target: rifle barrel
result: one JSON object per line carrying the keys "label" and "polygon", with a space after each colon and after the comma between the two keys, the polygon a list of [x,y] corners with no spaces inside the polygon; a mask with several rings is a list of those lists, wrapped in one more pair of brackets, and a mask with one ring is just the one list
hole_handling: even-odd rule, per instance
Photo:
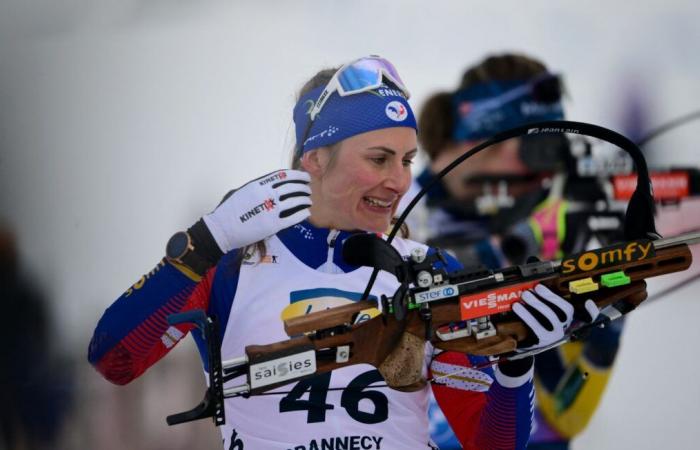
{"label": "rifle barrel", "polygon": [[656,250],[681,244],[691,245],[700,243],[700,232],[693,232],[691,233],[681,234],[681,235],[672,237],[659,239],[654,241],[652,241]]}

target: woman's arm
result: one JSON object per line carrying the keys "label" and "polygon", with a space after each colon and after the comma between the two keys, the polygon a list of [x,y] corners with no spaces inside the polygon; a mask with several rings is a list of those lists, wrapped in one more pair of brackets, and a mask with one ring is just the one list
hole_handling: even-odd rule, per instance
{"label": "woman's arm", "polygon": [[[172,314],[197,308],[207,311],[212,282],[216,270],[214,266],[221,259],[222,253],[202,219],[185,232],[188,239],[184,259],[197,261],[194,268],[181,261],[166,257],[150,272],[142,277],[116,300],[105,312],[98,323],[88,350],[88,360],[105,378],[116,384],[125,384],[136,378],[168,352],[193,326],[188,324],[170,326],[167,322],[167,317]],[[170,243],[165,253],[173,253]],[[178,249],[178,255],[183,257],[183,252]]]}
{"label": "woman's arm", "polygon": [[[438,356],[430,366],[434,376],[441,372],[453,376],[435,377],[433,391],[437,402],[464,448],[483,449],[522,449],[527,445],[532,424],[533,396],[533,357],[498,364],[492,372],[472,369],[474,364],[471,357],[452,352],[447,352]],[[574,311],[569,303],[542,285],[523,293],[521,301],[513,306],[513,312],[526,326],[530,332],[527,340],[520,343],[520,351],[546,346],[560,339],[571,322]],[[597,308],[590,307],[591,321],[597,314]],[[439,363],[446,367],[436,367]]]}
{"label": "woman's arm", "polygon": [[[310,199],[309,174],[293,170],[280,170],[260,177],[227,194],[215,210],[206,215],[184,233],[176,234],[180,239],[172,239],[167,251],[177,254],[163,260],[149,273],[145,275],[123,294],[105,312],[98,324],[89,347],[88,359],[105,378],[117,384],[125,384],[137,377],[167,353],[194,326],[190,325],[170,326],[167,322],[168,315],[193,309],[202,309],[209,313],[210,297],[217,264],[225,253],[225,258],[235,258],[239,249],[261,240],[301,221],[309,216]],[[235,287],[237,283],[237,271],[226,271],[227,285]],[[231,305],[217,306],[216,315],[228,315]]]}
{"label": "woman's arm", "polygon": [[216,270],[212,268],[199,280],[184,267],[178,267],[164,259],[149,274],[145,275],[123,294],[107,309],[98,323],[89,346],[88,357],[91,364],[108,380],[116,384],[125,384],[136,378],[173,348],[193,327],[189,324],[170,326],[167,322],[167,315],[198,308],[207,310],[212,280]]}
{"label": "woman's arm", "polygon": [[[444,352],[437,356],[431,365],[431,374],[438,379],[432,383],[433,394],[452,429],[465,450],[478,450],[496,449],[501,450],[526,448],[532,422],[533,392],[531,361],[530,368],[523,375],[511,376],[503,373],[507,368],[484,369],[480,370],[471,367],[486,360],[484,357],[469,356],[455,352]],[[441,373],[453,373],[452,377],[439,378]]]}
{"label": "woman's arm", "polygon": [[[468,355],[456,352],[442,352],[434,358],[430,366],[430,376],[435,379],[431,384],[435,399],[464,449],[469,450],[497,449],[501,450],[526,448],[532,423],[533,395],[533,362],[531,357],[516,363],[507,363],[497,367],[478,370],[471,367],[485,362],[487,358]],[[445,253],[447,263],[446,270],[453,271],[461,268],[462,264],[450,255]]]}

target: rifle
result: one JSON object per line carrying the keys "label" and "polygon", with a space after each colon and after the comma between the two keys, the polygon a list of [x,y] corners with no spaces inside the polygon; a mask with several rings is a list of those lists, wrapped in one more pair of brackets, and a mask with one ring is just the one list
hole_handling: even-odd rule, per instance
{"label": "rifle", "polygon": [[[170,425],[212,416],[217,425],[224,422],[223,398],[261,394],[283,385],[354,364],[371,364],[381,372],[389,386],[401,390],[411,390],[422,387],[426,380],[422,380],[423,352],[399,351],[394,350],[430,342],[436,348],[478,355],[501,356],[500,360],[517,359],[536,353],[512,354],[518,343],[527,337],[526,327],[509,313],[511,305],[519,300],[521,292],[541,282],[578,307],[587,299],[593,299],[602,312],[600,318],[593,323],[574,327],[567,338],[575,338],[587,328],[604,325],[633,310],[646,299],[645,279],[684,270],[691,266],[692,258],[688,245],[700,242],[700,232],[666,239],[630,241],[570,256],[559,261],[538,261],[497,270],[447,272],[435,265],[445,257],[439,252],[428,256],[417,252],[405,261],[390,244],[375,235],[369,234],[350,236],[344,246],[344,256],[348,262],[380,268],[396,275],[401,284],[393,296],[381,296],[382,314],[363,322],[355,321],[362,311],[380,307],[376,300],[370,299],[286,320],[283,327],[291,339],[270,344],[247,346],[243,357],[221,362],[215,331],[215,323],[200,310],[169,316],[170,324],[192,322],[202,330],[208,345],[210,365],[210,384],[204,401],[196,409],[166,418]],[[225,382],[241,376],[246,378],[245,383],[228,388],[223,387]]]}
{"label": "rifle", "polygon": [[[517,343],[527,338],[527,328],[509,311],[522,292],[541,282],[579,308],[587,298],[594,299],[602,313],[594,323],[573,326],[558,345],[577,336],[592,326],[601,326],[633,310],[646,298],[646,278],[684,270],[693,262],[688,245],[700,242],[699,233],[662,240],[655,231],[653,214],[654,203],[646,164],[638,148],[623,136],[601,127],[569,121],[548,121],[508,130],[468,151],[442,171],[436,180],[470,156],[495,143],[524,134],[569,132],[590,135],[612,142],[631,153],[637,169],[638,183],[629,203],[624,228],[628,241],[574,255],[558,261],[538,261],[496,270],[462,270],[448,273],[436,263],[446,261],[440,250],[431,255],[418,251],[405,260],[390,244],[408,213],[430,186],[417,195],[399,219],[386,241],[372,234],[360,234],[346,239],[342,253],[347,263],[373,267],[374,271],[360,302],[283,321],[290,339],[272,344],[246,346],[244,356],[221,362],[215,320],[198,310],[168,317],[169,324],[192,322],[202,330],[208,344],[210,365],[209,384],[204,400],[193,410],[167,417],[169,425],[210,417],[219,425],[225,422],[223,400],[229,397],[259,395],[286,384],[353,364],[371,364],[379,370],[390,387],[407,391],[419,389],[428,381],[421,378],[425,343],[429,342],[436,348],[497,357],[488,364],[532,355],[551,347],[515,354]],[[388,271],[398,279],[399,287],[392,295],[380,295],[380,301],[368,297],[378,270]],[[381,315],[358,323],[363,311],[381,305]],[[247,379],[245,383],[225,389],[224,383],[243,376]]]}

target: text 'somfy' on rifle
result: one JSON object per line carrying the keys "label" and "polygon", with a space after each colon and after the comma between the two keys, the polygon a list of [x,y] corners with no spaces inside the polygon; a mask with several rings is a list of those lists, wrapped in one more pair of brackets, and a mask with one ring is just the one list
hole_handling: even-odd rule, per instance
{"label": "text 'somfy' on rifle", "polygon": [[[225,422],[224,398],[262,394],[285,384],[354,364],[370,364],[378,369],[390,387],[401,390],[416,390],[427,382],[421,376],[425,343],[430,342],[435,348],[516,360],[527,354],[514,353],[519,342],[528,338],[527,328],[509,311],[523,291],[541,282],[579,308],[586,299],[593,299],[601,310],[601,316],[592,324],[571,327],[566,338],[557,344],[576,337],[588,327],[602,325],[629,312],[646,299],[646,278],[686,270],[692,261],[689,245],[700,241],[700,232],[663,240],[655,231],[652,188],[646,163],[638,147],[623,136],[599,126],[567,121],[547,121],[508,130],[466,152],[436,176],[435,182],[467,158],[496,143],[526,134],[547,133],[573,133],[591,136],[608,141],[627,151],[634,160],[638,180],[628,206],[624,228],[625,242],[581,253],[556,261],[539,261],[496,270],[446,272],[437,262],[445,260],[440,252],[428,255],[418,251],[405,260],[390,244],[401,223],[431,185],[418,194],[403,213],[386,241],[372,234],[357,234],[344,241],[343,254],[347,263],[375,268],[362,300],[356,303],[286,320],[283,327],[291,339],[271,344],[246,346],[244,356],[226,361],[221,360],[216,321],[199,310],[168,317],[171,324],[192,322],[202,330],[208,344],[209,384],[204,400],[193,410],[167,417],[168,424],[174,424],[209,417],[218,425]],[[379,269],[392,273],[400,283],[396,292],[380,296],[380,301],[367,298]],[[381,307],[382,314],[367,320],[357,321],[363,311]],[[224,389],[224,383],[245,376],[245,383]]]}

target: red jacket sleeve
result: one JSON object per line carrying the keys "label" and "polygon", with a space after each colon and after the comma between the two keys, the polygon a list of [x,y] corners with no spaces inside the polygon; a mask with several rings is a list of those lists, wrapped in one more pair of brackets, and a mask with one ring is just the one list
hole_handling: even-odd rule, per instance
{"label": "red jacket sleeve", "polygon": [[431,375],[434,379],[432,386],[434,396],[456,436],[465,450],[495,450],[524,449],[528,442],[532,420],[533,397],[532,374],[528,373],[519,380],[509,379],[490,368],[481,370],[473,368],[474,363],[486,359],[453,352],[443,352],[434,359],[431,365]]}
{"label": "red jacket sleeve", "polygon": [[153,271],[143,277],[112,304],[104,313],[97,326],[89,347],[88,358],[91,363],[106,379],[116,384],[126,384],[143,373],[173,348],[193,327],[190,323],[172,326],[167,323],[167,317],[171,314],[196,309],[208,310],[212,281],[217,268],[211,268],[199,282],[193,280],[166,261],[162,261]]}

